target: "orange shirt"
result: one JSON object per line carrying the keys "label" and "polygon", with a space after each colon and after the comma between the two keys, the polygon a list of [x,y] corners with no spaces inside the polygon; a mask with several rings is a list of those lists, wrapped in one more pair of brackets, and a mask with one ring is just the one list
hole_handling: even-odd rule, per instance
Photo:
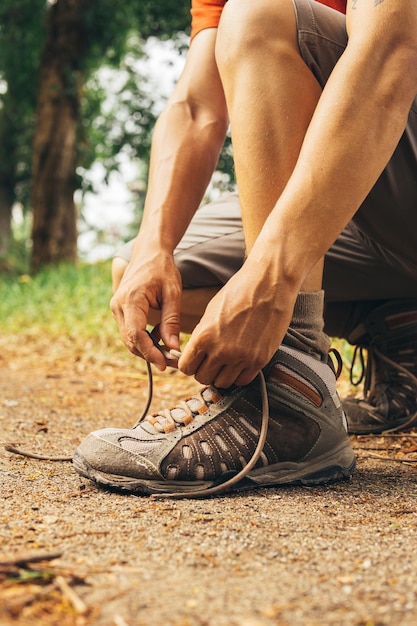
{"label": "orange shirt", "polygon": [[[191,37],[193,37],[199,32],[207,28],[214,28],[218,25],[223,8],[227,0],[192,0],[192,6],[191,10],[192,20],[192,28]],[[316,0],[320,2],[344,13],[346,12],[346,6],[347,0]]]}
{"label": "orange shirt", "polygon": [[343,13],[346,13],[346,10],[347,0],[316,0],[322,3]]}

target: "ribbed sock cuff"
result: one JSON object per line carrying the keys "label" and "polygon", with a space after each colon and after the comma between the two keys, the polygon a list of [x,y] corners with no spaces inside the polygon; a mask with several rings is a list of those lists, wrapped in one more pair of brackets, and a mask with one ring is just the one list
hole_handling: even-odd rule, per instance
{"label": "ribbed sock cuff", "polygon": [[320,359],[327,355],[330,347],[330,342],[329,337],[323,332],[324,324],[323,316],[324,304],[324,290],[314,292],[302,292],[297,296],[292,319],[290,326],[284,339],[283,344],[293,348],[298,349]]}

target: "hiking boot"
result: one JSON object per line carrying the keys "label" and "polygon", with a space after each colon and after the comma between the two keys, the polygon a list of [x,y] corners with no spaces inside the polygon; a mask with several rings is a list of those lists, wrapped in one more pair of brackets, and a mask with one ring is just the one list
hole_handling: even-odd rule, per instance
{"label": "hiking boot", "polygon": [[[163,494],[181,497],[202,497],[224,490],[284,485],[316,485],[350,477],[354,470],[355,458],[348,439],[345,418],[336,389],[336,378],[331,366],[297,350],[282,346],[263,372],[265,396],[257,380],[244,387],[234,387],[224,390],[210,386],[175,407],[146,417],[131,429],[107,428],[91,433],[74,453],[74,466],[79,473],[102,486],[140,494]],[[258,451],[258,459],[253,468],[250,464],[262,433],[267,438]],[[267,413],[267,431],[262,426],[265,403],[269,406],[269,422]]]}
{"label": "hiking boot", "polygon": [[[364,399],[350,398],[343,399],[343,407],[347,416],[349,432],[353,434],[366,434],[406,430],[417,424],[417,299],[391,301],[374,310],[350,335],[349,341],[356,346],[351,369],[351,381],[355,384],[360,384],[364,380]],[[362,374],[357,381],[353,381],[352,372],[355,359],[359,355],[362,365]],[[363,355],[363,348],[367,349],[368,356],[366,366]]]}

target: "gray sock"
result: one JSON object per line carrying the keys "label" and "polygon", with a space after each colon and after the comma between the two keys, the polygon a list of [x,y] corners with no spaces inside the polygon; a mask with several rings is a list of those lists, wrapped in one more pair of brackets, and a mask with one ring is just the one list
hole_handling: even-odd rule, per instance
{"label": "gray sock", "polygon": [[324,301],[324,290],[313,292],[302,292],[297,296],[292,319],[290,326],[283,341],[284,345],[303,351],[321,360],[326,358],[331,344],[329,338],[323,331],[324,323],[323,317]]}

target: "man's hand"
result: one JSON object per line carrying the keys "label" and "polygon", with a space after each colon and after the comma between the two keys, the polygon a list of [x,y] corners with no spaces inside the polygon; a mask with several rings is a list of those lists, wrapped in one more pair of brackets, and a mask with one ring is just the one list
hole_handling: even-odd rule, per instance
{"label": "man's hand", "polygon": [[194,331],[179,361],[179,369],[187,375],[194,375],[197,380],[203,384],[214,384],[219,387],[227,388],[233,384],[242,385],[248,384],[269,361],[281,343],[290,323],[298,289],[268,284],[271,280],[270,276],[255,264],[246,262],[242,269],[234,275],[212,300],[207,307],[204,315]]}
{"label": "man's hand", "polygon": [[147,322],[150,309],[161,310],[161,317],[157,339],[161,339],[168,349],[179,349],[181,286],[181,278],[173,260],[173,256],[159,250],[151,252],[147,250],[133,256],[126,270],[122,280],[110,303],[113,315],[119,327],[122,338],[128,349],[134,354],[142,357],[153,364],[162,371],[169,364],[146,331]]}

